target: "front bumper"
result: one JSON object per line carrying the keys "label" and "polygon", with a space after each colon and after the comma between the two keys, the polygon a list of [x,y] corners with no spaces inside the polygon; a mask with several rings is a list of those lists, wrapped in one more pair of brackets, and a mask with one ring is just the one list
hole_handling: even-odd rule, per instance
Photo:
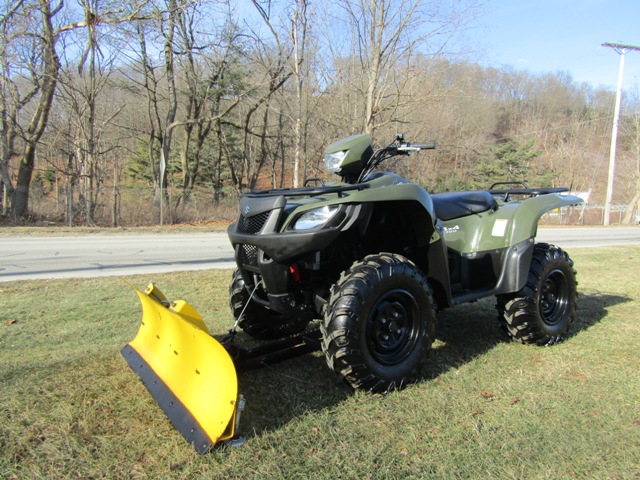
{"label": "front bumper", "polygon": [[296,279],[292,272],[292,265],[299,262],[303,257],[313,257],[313,253],[321,251],[333,242],[339,236],[340,231],[337,227],[313,232],[300,232],[277,233],[262,235],[254,235],[243,233],[237,231],[237,224],[232,224],[228,230],[229,237],[234,247],[236,262],[239,269],[248,285],[255,285],[254,275],[258,275],[263,282],[266,298],[263,297],[269,308],[284,314],[293,314],[298,316],[302,313],[296,300],[297,295],[292,292],[299,289],[294,284]]}
{"label": "front bumper", "polygon": [[[227,233],[236,253],[236,261],[257,266],[256,260],[259,255],[263,259],[283,263],[299,257],[308,253],[324,249],[340,235],[341,229],[334,227],[315,231],[299,232],[274,233],[258,235],[251,234],[238,231],[238,221],[228,227]],[[258,255],[260,250],[262,254]]]}
{"label": "front bumper", "polygon": [[350,229],[363,218],[365,209],[360,205],[343,205],[341,211],[327,224],[320,228],[303,231],[296,231],[292,229],[279,230],[285,218],[294,213],[290,210],[286,214],[284,202],[269,204],[262,199],[263,208],[257,209],[253,203],[249,205],[255,209],[248,214],[241,215],[238,221],[229,226],[227,232],[235,252],[236,263],[248,287],[255,286],[258,282],[262,282],[263,291],[261,297],[256,299],[275,311],[282,313],[300,313],[301,301],[308,308],[310,293],[314,287],[308,282],[311,277],[317,278],[317,275],[309,275],[310,270],[320,273],[323,253],[346,231]]}

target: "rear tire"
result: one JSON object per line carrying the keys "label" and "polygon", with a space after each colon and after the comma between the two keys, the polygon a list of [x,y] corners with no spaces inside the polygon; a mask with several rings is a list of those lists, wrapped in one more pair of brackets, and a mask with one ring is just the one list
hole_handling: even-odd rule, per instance
{"label": "rear tire", "polygon": [[249,300],[251,296],[239,271],[235,270],[233,274],[232,281],[229,289],[230,305],[235,320],[242,314],[238,326],[254,339],[269,340],[282,338],[303,332],[307,326],[310,320],[297,318],[275,312],[252,300]]}
{"label": "rear tire", "polygon": [[524,344],[547,346],[561,342],[565,337],[574,318],[577,301],[577,289],[576,272],[573,267],[573,263],[568,254],[556,246],[541,243],[535,245],[533,256],[526,284],[520,291],[514,294],[500,295],[496,298],[499,317],[511,338]]}
{"label": "rear tire", "polygon": [[367,256],[363,261],[355,262],[349,270],[343,273],[337,283],[333,286],[321,328],[323,337],[322,348],[328,366],[346,380],[353,388],[375,392],[384,392],[401,388],[414,379],[426,351],[431,347],[435,332],[435,313],[431,291],[425,274],[411,261],[399,255],[387,253]]}

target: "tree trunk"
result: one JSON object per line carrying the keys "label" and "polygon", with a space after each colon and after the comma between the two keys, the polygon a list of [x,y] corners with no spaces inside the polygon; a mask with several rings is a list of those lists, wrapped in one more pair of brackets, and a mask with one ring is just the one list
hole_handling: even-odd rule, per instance
{"label": "tree trunk", "polygon": [[36,147],[46,127],[53,100],[60,68],[60,62],[55,49],[56,37],[51,19],[58,11],[52,12],[48,0],[39,0],[39,7],[42,18],[42,29],[40,38],[43,43],[44,57],[44,73],[42,77],[41,94],[26,132],[25,145],[19,168],[18,178],[13,196],[12,207],[12,215],[14,219],[27,217],[29,202],[29,190],[33,172],[35,167]]}
{"label": "tree trunk", "polygon": [[114,166],[113,191],[112,214],[112,219],[111,226],[116,228],[119,224],[120,220],[120,198],[119,179],[120,175],[119,169],[117,163]]}
{"label": "tree trunk", "polygon": [[305,59],[306,36],[307,30],[307,0],[298,0],[293,19],[292,33],[294,60],[293,70],[296,81],[296,106],[294,126],[295,147],[294,156],[293,187],[296,188],[299,186],[300,164],[302,152],[302,134],[303,86],[304,80],[301,69],[303,63]]}
{"label": "tree trunk", "polygon": [[628,205],[625,215],[622,221],[623,224],[629,224],[634,223],[633,215],[634,211],[637,212],[637,215],[640,215],[640,193],[636,193],[636,194]]}
{"label": "tree trunk", "polygon": [[189,148],[193,131],[193,127],[190,123],[185,126],[184,138],[180,156],[181,158],[182,180],[182,202],[184,206],[188,202],[193,186],[193,180],[191,174],[191,169],[189,159]]}
{"label": "tree trunk", "polygon": [[[164,221],[164,204],[169,205],[167,191],[167,182],[174,124],[177,111],[177,96],[174,63],[174,38],[177,22],[177,16],[180,15],[176,0],[169,0],[168,4],[169,8],[169,12],[168,29],[165,35],[164,51],[164,55],[168,95],[168,106],[162,138],[161,144],[160,163],[160,224],[163,225]],[[170,223],[172,223],[171,214],[169,211]]]}
{"label": "tree trunk", "polygon": [[65,171],[66,179],[66,209],[65,213],[67,226],[72,227],[74,218],[74,190],[76,179],[76,171],[73,166],[73,156],[70,155],[68,160],[67,167]]}

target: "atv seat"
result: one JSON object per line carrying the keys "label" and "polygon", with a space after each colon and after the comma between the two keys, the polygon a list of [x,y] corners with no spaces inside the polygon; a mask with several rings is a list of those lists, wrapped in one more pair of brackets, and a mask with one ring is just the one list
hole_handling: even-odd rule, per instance
{"label": "atv seat", "polygon": [[444,221],[453,219],[473,214],[484,212],[488,210],[497,208],[497,203],[495,199],[489,191],[470,191],[466,192],[450,192],[437,194],[433,194],[432,198],[435,211],[436,217]]}

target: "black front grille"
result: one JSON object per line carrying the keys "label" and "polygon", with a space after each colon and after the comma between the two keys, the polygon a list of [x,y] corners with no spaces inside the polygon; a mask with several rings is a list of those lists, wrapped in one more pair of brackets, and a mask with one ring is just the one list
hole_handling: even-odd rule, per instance
{"label": "black front grille", "polygon": [[249,266],[258,267],[258,249],[255,245],[243,244],[239,246],[238,254],[241,265]]}
{"label": "black front grille", "polygon": [[267,211],[259,214],[248,217],[242,216],[240,218],[238,226],[238,230],[243,233],[256,234],[261,230],[268,219],[271,211]]}

